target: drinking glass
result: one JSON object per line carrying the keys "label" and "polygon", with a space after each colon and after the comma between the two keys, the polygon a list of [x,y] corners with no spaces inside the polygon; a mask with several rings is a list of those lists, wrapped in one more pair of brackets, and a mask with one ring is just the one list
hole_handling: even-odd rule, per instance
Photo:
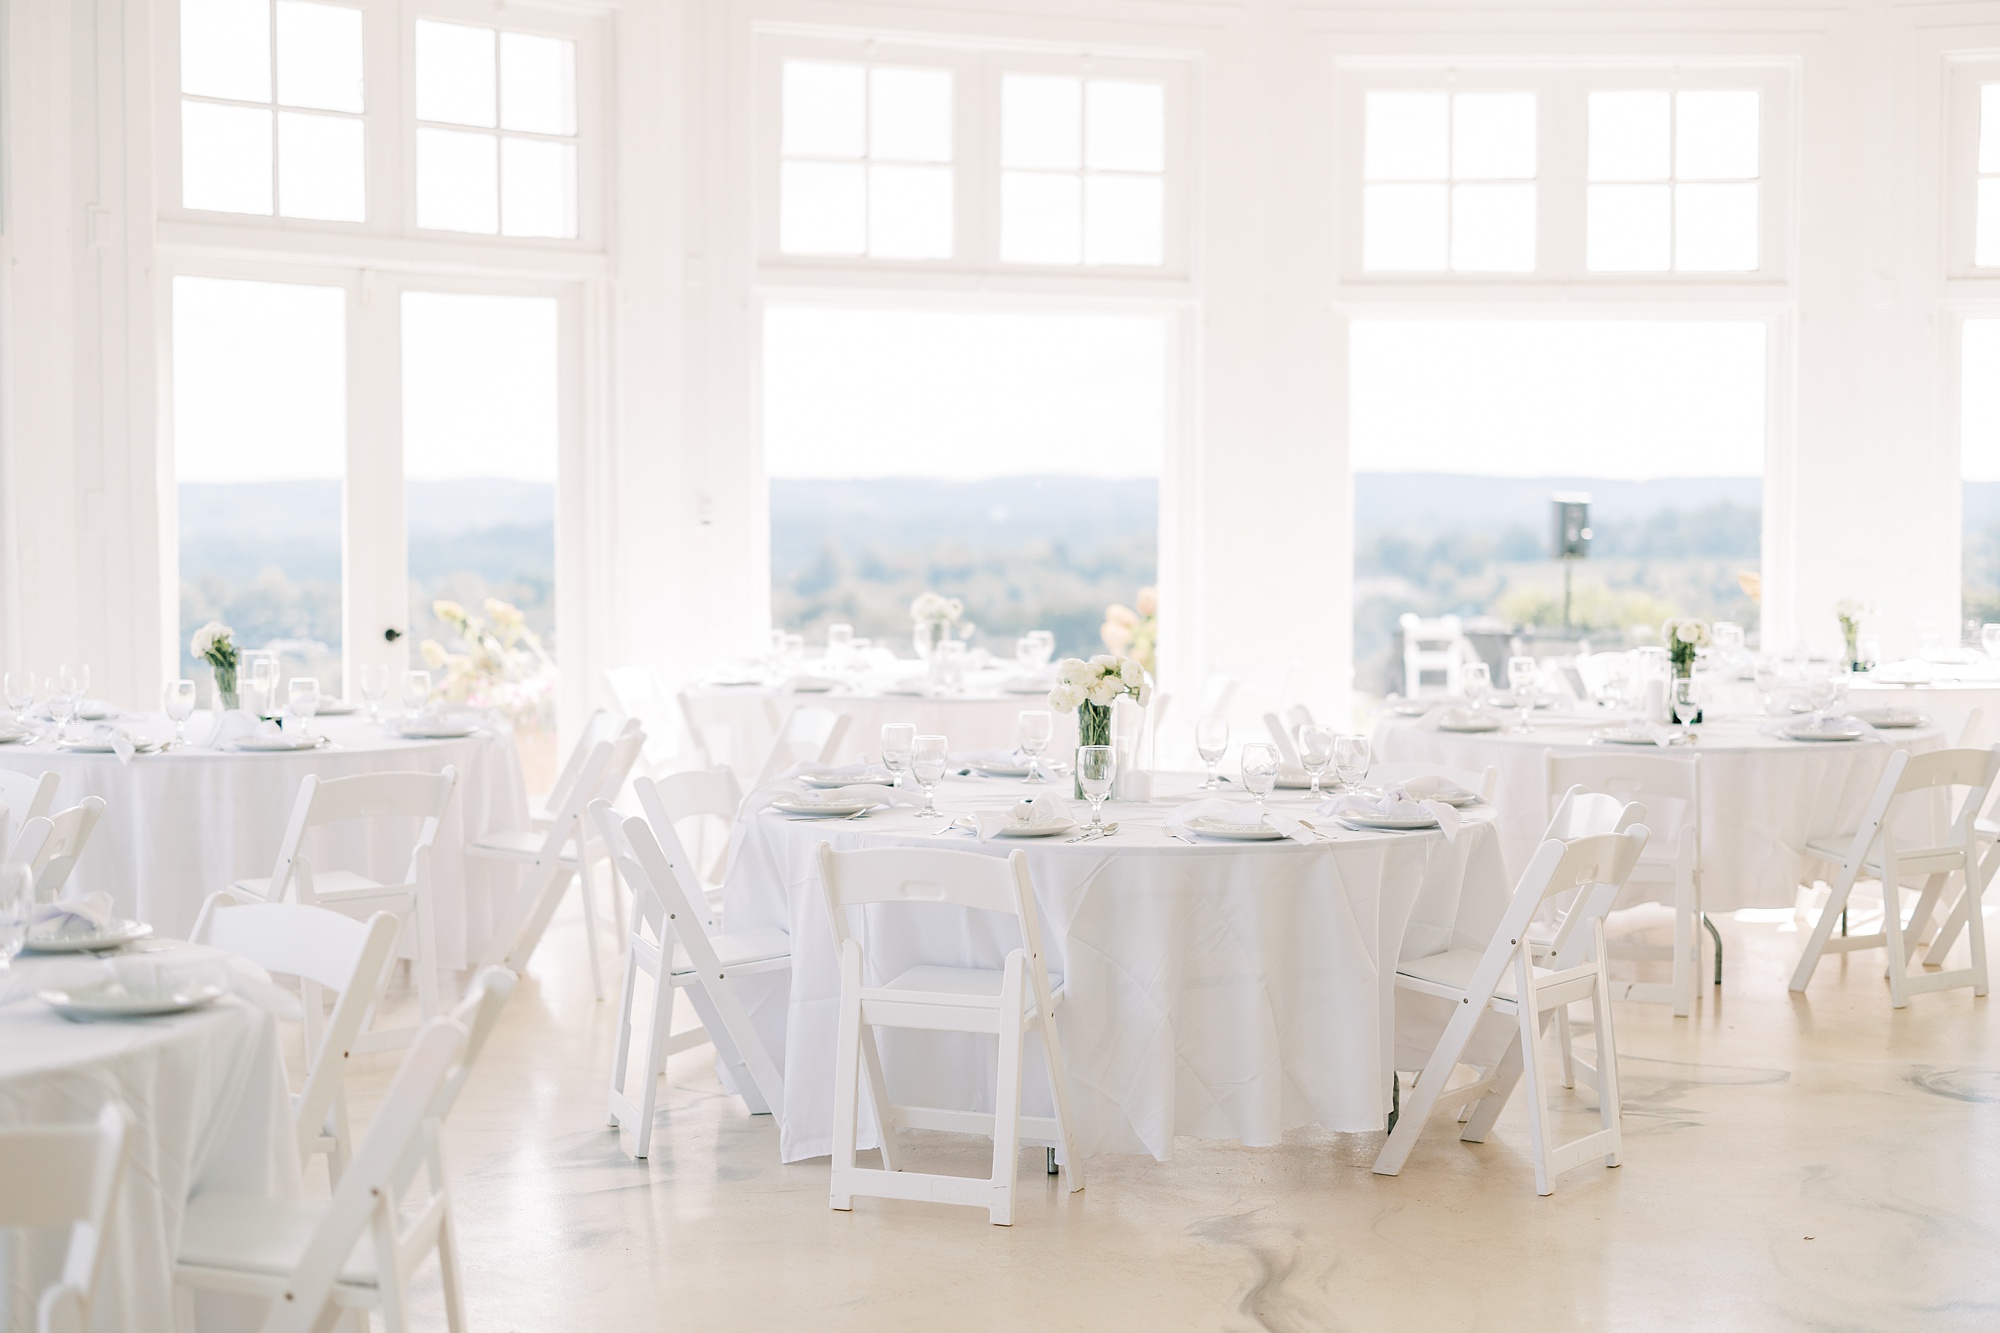
{"label": "drinking glass", "polygon": [[1279,770],[1279,758],[1275,745],[1258,742],[1244,745],[1240,754],[1241,776],[1245,788],[1257,799],[1261,815],[1270,792],[1275,788]]}
{"label": "drinking glass", "polygon": [[904,775],[910,771],[912,749],[916,734],[915,725],[904,723],[888,723],[881,728],[881,742],[882,762],[895,779],[895,785],[900,786]]}
{"label": "drinking glass", "polygon": [[1105,831],[1101,816],[1101,806],[1110,794],[1116,775],[1115,751],[1112,746],[1092,745],[1079,747],[1077,754],[1077,776],[1079,784],[1091,806],[1091,819],[1084,831],[1096,833]]}
{"label": "drinking glass", "polygon": [[826,662],[829,668],[838,669],[846,666],[853,655],[854,631],[852,624],[836,623],[828,626],[827,633]]}
{"label": "drinking glass", "polygon": [[387,665],[374,664],[361,666],[359,681],[361,694],[368,705],[368,717],[371,722],[380,721],[380,704],[387,692],[390,676],[390,669]]}
{"label": "drinking glass", "polygon": [[1524,733],[1530,731],[1530,723],[1538,692],[1539,667],[1535,657],[1522,655],[1508,658],[1508,678],[1514,704],[1520,711],[1519,721],[1512,730]]}
{"label": "drinking glass", "polygon": [[259,652],[250,655],[248,678],[252,695],[256,702],[254,713],[261,718],[275,712],[278,664],[274,655]]}
{"label": "drinking glass", "polygon": [[1311,779],[1310,798],[1316,801],[1322,798],[1322,776],[1332,761],[1334,734],[1329,728],[1315,724],[1302,724],[1297,728],[1296,741],[1302,767]]}
{"label": "drinking glass", "polygon": [[1055,649],[1055,637],[1052,631],[1040,630],[1033,630],[1026,637],[1035,642],[1036,660],[1034,664],[1036,669],[1046,666],[1052,659]]}
{"label": "drinking glass", "polygon": [[1461,669],[1461,687],[1465,696],[1474,708],[1482,707],[1492,687],[1491,670],[1485,662],[1466,663]]}
{"label": "drinking glass", "polygon": [[1693,677],[1679,677],[1673,682],[1672,709],[1676,719],[1683,728],[1688,728],[1701,713],[1700,692]]}
{"label": "drinking glass", "polygon": [[1342,791],[1354,791],[1366,777],[1372,761],[1372,746],[1368,737],[1359,735],[1347,735],[1336,738],[1334,745],[1333,763],[1336,779]]}
{"label": "drinking glass", "polygon": [[924,793],[924,805],[917,813],[920,818],[943,817],[934,802],[934,792],[945,774],[948,758],[948,738],[936,735],[916,736],[909,753],[910,772]]}
{"label": "drinking glass", "polygon": [[1017,721],[1017,733],[1020,749],[1029,758],[1029,771],[1023,781],[1038,784],[1048,781],[1041,771],[1041,756],[1052,738],[1053,726],[1052,714],[1046,710],[1025,710],[1019,713]]}
{"label": "drinking glass", "polygon": [[57,675],[45,682],[45,692],[51,717],[57,722],[56,743],[66,740],[68,723],[74,717],[81,695],[81,689],[74,674],[66,667],[59,667]]}
{"label": "drinking glass", "polygon": [[1030,672],[1038,669],[1040,665],[1039,654],[1039,644],[1032,635],[1025,635],[1017,638],[1015,647],[1016,663],[1023,671]]}
{"label": "drinking glass", "polygon": [[965,641],[958,639],[949,639],[940,645],[941,661],[941,682],[949,691],[962,692],[964,687],[964,676],[968,647]]}
{"label": "drinking glass", "polygon": [[164,688],[163,708],[167,718],[175,723],[177,729],[168,748],[178,747],[185,744],[185,724],[194,709],[196,701],[196,682],[188,679],[180,679],[168,683]]}
{"label": "drinking glass", "polygon": [[0,969],[4,969],[24,944],[27,929],[34,907],[32,899],[32,876],[26,864],[0,864]]}
{"label": "drinking glass", "polygon": [[1201,785],[1201,790],[1217,790],[1222,786],[1216,770],[1228,747],[1230,733],[1228,720],[1218,717],[1199,719],[1196,729],[1196,749],[1208,768],[1207,780]]}
{"label": "drinking glass", "polygon": [[290,679],[287,686],[288,706],[292,715],[300,720],[302,732],[310,735],[310,729],[307,725],[316,715],[321,696],[319,680],[313,677],[296,677]]}
{"label": "drinking glass", "polygon": [[428,706],[431,690],[431,676],[427,670],[410,670],[404,672],[402,680],[402,700],[407,717],[413,719],[421,715]]}
{"label": "drinking glass", "polygon": [[5,703],[14,714],[17,722],[26,723],[27,713],[36,696],[36,679],[34,673],[28,670],[13,670],[5,673],[4,682],[0,687],[4,692]]}
{"label": "drinking glass", "polygon": [[1980,631],[1980,640],[1982,648],[1990,659],[2000,659],[2000,623],[1988,623],[1982,625]]}

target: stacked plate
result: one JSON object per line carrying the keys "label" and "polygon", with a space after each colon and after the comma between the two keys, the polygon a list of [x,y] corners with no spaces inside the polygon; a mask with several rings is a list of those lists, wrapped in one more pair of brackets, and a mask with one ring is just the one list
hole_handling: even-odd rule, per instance
{"label": "stacked plate", "polygon": [[324,737],[297,735],[283,735],[275,737],[263,736],[243,737],[232,743],[232,748],[239,751],[257,753],[281,753],[315,749],[324,744]]}
{"label": "stacked plate", "polygon": [[1828,717],[1790,724],[1780,733],[1790,739],[1809,742],[1849,742],[1858,740],[1869,734],[1869,726],[1849,718]]}
{"label": "stacked plate", "polygon": [[817,773],[809,773],[799,776],[798,781],[806,787],[823,790],[862,785],[887,787],[894,786],[894,779],[886,776],[868,774],[856,775],[844,775]]}
{"label": "stacked plate", "polygon": [[1188,821],[1186,826],[1189,831],[1202,836],[1221,839],[1247,841],[1271,841],[1283,839],[1286,835],[1262,822],[1246,823],[1225,820],[1210,816],[1199,816]]}
{"label": "stacked plate", "polygon": [[1370,831],[1413,831],[1439,828],[1437,817],[1427,814],[1407,816],[1390,815],[1363,811],[1348,811],[1337,816],[1339,822],[1352,829]]}
{"label": "stacked plate", "polygon": [[406,739],[436,740],[465,738],[474,735],[479,729],[471,723],[439,719],[405,724],[397,728],[396,734]]}
{"label": "stacked plate", "polygon": [[1851,708],[1847,716],[1878,729],[1909,729],[1924,725],[1929,719],[1912,709],[1889,706]]}
{"label": "stacked plate", "polygon": [[1439,719],[1437,726],[1438,731],[1457,733],[1488,733],[1500,730],[1502,724],[1499,719],[1487,713],[1458,708],[1446,711]]}
{"label": "stacked plate", "polygon": [[884,802],[866,797],[840,796],[817,792],[809,792],[796,796],[783,796],[773,799],[770,804],[771,808],[795,818],[846,818],[861,815]]}
{"label": "stacked plate", "polygon": [[121,948],[150,935],[153,929],[150,925],[133,920],[114,920],[100,926],[80,917],[69,917],[53,931],[30,930],[22,946],[23,952],[41,954],[82,953]]}

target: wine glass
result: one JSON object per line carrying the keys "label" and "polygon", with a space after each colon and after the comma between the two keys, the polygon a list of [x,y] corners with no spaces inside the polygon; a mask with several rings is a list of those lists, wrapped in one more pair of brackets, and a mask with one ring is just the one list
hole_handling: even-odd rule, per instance
{"label": "wine glass", "polygon": [[835,670],[844,668],[853,656],[854,630],[852,624],[836,623],[828,626],[825,659],[827,668]]}
{"label": "wine glass", "polygon": [[1053,658],[1056,642],[1053,632],[1044,630],[1033,630],[1026,636],[1035,642],[1036,669],[1046,667]]}
{"label": "wine glass", "polygon": [[1368,737],[1359,735],[1346,735],[1335,738],[1333,764],[1337,783],[1343,791],[1354,791],[1366,777],[1372,761],[1372,746]]}
{"label": "wine glass", "polygon": [[74,674],[65,666],[59,666],[57,675],[45,682],[45,692],[50,714],[57,724],[56,743],[60,743],[67,739],[67,725],[75,715],[81,692]]}
{"label": "wine glass", "polygon": [[1485,662],[1472,662],[1461,666],[1461,688],[1466,698],[1475,709],[1482,707],[1492,688],[1491,670]]}
{"label": "wine glass", "polygon": [[1100,833],[1106,830],[1101,818],[1101,808],[1111,791],[1116,775],[1115,751],[1112,746],[1093,745],[1079,747],[1077,754],[1077,776],[1079,784],[1091,806],[1091,819],[1084,832]]}
{"label": "wine glass", "polygon": [[1980,641],[1982,648],[1990,659],[2000,660],[2000,623],[1985,623],[1980,628]]}
{"label": "wine glass", "polygon": [[948,739],[938,735],[924,735],[915,737],[909,752],[909,764],[912,775],[925,794],[924,806],[917,812],[919,818],[943,817],[934,804],[934,792],[945,774],[948,758]]}
{"label": "wine glass", "polygon": [[27,713],[36,696],[36,676],[31,670],[20,669],[7,671],[0,686],[7,706],[14,713],[17,723],[26,723]]}
{"label": "wine glass", "polygon": [[1196,727],[1196,747],[1199,755],[1207,766],[1207,778],[1199,790],[1218,790],[1221,786],[1216,767],[1225,755],[1230,737],[1230,728],[1227,719],[1219,717],[1207,717],[1199,720]]}
{"label": "wine glass", "polygon": [[1316,802],[1322,797],[1322,776],[1332,761],[1335,735],[1328,727],[1310,723],[1300,725],[1296,730],[1296,742],[1302,768],[1311,779],[1310,798]]}
{"label": "wine glass", "polygon": [[1702,712],[1698,687],[1692,677],[1679,677],[1673,681],[1672,707],[1675,718],[1684,729],[1689,728]]}
{"label": "wine glass", "polygon": [[1520,712],[1519,720],[1512,731],[1524,733],[1530,731],[1530,723],[1538,692],[1538,664],[1535,658],[1523,655],[1508,658],[1508,679],[1515,706]]}
{"label": "wine glass", "polygon": [[910,771],[912,749],[916,734],[915,725],[906,723],[888,723],[881,728],[881,742],[882,762],[895,780],[895,785],[900,786],[904,775]]}
{"label": "wine glass", "polygon": [[1276,785],[1279,769],[1279,758],[1275,745],[1258,742],[1244,745],[1240,755],[1241,777],[1245,788],[1257,799],[1261,815],[1265,808],[1267,798]]}
{"label": "wine glass", "polygon": [[260,652],[250,655],[249,672],[250,689],[256,701],[255,714],[260,717],[266,716],[275,711],[278,664],[274,655]]}
{"label": "wine glass", "polygon": [[30,917],[33,911],[32,875],[27,864],[0,864],[0,969],[4,969],[24,944]]}
{"label": "wine glass", "polygon": [[1052,738],[1053,728],[1052,714],[1046,710],[1024,710],[1018,714],[1017,731],[1019,747],[1029,760],[1029,771],[1023,781],[1038,784],[1048,781],[1041,771],[1041,756]]}
{"label": "wine glass", "polygon": [[300,720],[302,734],[311,735],[309,723],[316,715],[321,696],[320,683],[316,677],[296,677],[289,680],[287,685],[288,707],[291,714]]}
{"label": "wine glass", "polygon": [[407,719],[416,719],[423,714],[429,703],[431,688],[431,676],[427,670],[408,670],[403,673],[402,684],[402,701]]}
{"label": "wine glass", "polygon": [[371,722],[380,721],[380,704],[387,692],[390,676],[390,667],[380,664],[370,664],[361,666],[359,677],[360,691],[368,706],[368,717]]}
{"label": "wine glass", "polygon": [[166,715],[177,727],[168,749],[185,745],[185,724],[194,709],[196,701],[196,683],[188,678],[168,682],[163,691],[163,708]]}
{"label": "wine glass", "polygon": [[969,647],[962,639],[949,639],[940,645],[941,669],[941,682],[947,690],[955,693],[963,692],[965,680],[965,666]]}

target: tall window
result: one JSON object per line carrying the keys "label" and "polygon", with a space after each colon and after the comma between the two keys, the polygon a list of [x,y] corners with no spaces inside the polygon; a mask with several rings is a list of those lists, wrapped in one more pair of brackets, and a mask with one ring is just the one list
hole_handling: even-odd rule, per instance
{"label": "tall window", "polygon": [[181,202],[190,209],[360,223],[367,217],[363,84],[363,16],[359,9],[304,0],[181,0]]}
{"label": "tall window", "polygon": [[1724,90],[1657,91],[1623,90],[1590,93],[1587,208],[1587,267],[1594,271],[1657,272],[1751,272],[1759,268],[1759,94],[1754,91]]}
{"label": "tall window", "polygon": [[1382,272],[1532,272],[1536,267],[1537,98],[1532,92],[1484,91],[1451,92],[1376,90],[1366,94],[1363,166],[1363,269]]}
{"label": "tall window", "polygon": [[1159,266],[1164,260],[1166,188],[1166,88],[1160,83],[1009,73],[1001,82],[1001,259],[1012,263]]}
{"label": "tall window", "polygon": [[1979,117],[1973,263],[1979,267],[2000,267],[2000,82],[1979,85]]}
{"label": "tall window", "polygon": [[2000,621],[2000,318],[1966,319],[1961,332],[1961,413],[1962,617],[1983,622]]}
{"label": "tall window", "polygon": [[573,238],[577,236],[576,43],[563,38],[420,19],[415,25],[416,76],[417,225],[422,228],[519,237]]}
{"label": "tall window", "polygon": [[952,73],[948,70],[789,59],[783,67],[779,244],[785,254],[866,256],[894,259],[951,258],[954,248]]}

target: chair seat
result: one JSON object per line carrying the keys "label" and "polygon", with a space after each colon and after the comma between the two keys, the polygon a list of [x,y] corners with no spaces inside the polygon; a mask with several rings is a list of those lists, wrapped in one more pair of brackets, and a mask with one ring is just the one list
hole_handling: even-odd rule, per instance
{"label": "chair seat", "polygon": [[[964,968],[941,966],[916,966],[905,971],[876,990],[917,992],[983,999],[997,999],[1002,993],[1005,975],[1003,969]],[[1062,979],[1052,974],[1049,981],[1052,998],[1060,1003],[1063,992]]]}
{"label": "chair seat", "polygon": [[[180,1265],[283,1278],[293,1271],[317,1232],[329,1205],[324,1201],[270,1199],[263,1196],[216,1191],[198,1195],[189,1202],[182,1227],[178,1259]],[[346,1285],[372,1288],[377,1285],[375,1254],[369,1237],[365,1233],[343,1264],[339,1280]]]}
{"label": "chair seat", "polygon": [[[386,887],[379,882],[354,872],[341,870],[320,871],[314,869],[312,879],[315,896],[323,898],[359,891],[379,891]],[[270,877],[234,880],[233,888],[269,901]]]}
{"label": "chair seat", "polygon": [[[1808,838],[1805,844],[1806,851],[1810,854],[1838,864],[1843,862],[1851,849],[1854,835],[1830,835]],[[1920,871],[1935,858],[1950,857],[1957,852],[1957,847],[1926,847],[1899,848],[1899,860],[1907,870]],[[1871,854],[1864,857],[1860,869],[1870,873],[1879,873],[1881,866],[1881,857]]]}
{"label": "chair seat", "polygon": [[[789,958],[791,953],[790,935],[780,928],[764,927],[733,934],[719,934],[709,937],[719,962],[726,968]],[[695,969],[692,961],[680,944],[676,942],[671,971],[676,975],[692,974]]]}
{"label": "chair seat", "polygon": [[[1483,956],[1483,951],[1460,948],[1397,964],[1398,975],[1444,987],[1460,990],[1469,989],[1475,972]],[[1510,999],[1515,997],[1513,968],[1504,969],[1495,991],[1496,995]],[[1538,975],[1549,970],[1537,967],[1535,971]]]}
{"label": "chair seat", "polygon": [[[482,835],[468,842],[468,850],[474,853],[532,861],[540,853],[547,840],[547,830],[523,829],[511,829]],[[561,854],[561,861],[574,864],[576,854],[566,845]]]}

